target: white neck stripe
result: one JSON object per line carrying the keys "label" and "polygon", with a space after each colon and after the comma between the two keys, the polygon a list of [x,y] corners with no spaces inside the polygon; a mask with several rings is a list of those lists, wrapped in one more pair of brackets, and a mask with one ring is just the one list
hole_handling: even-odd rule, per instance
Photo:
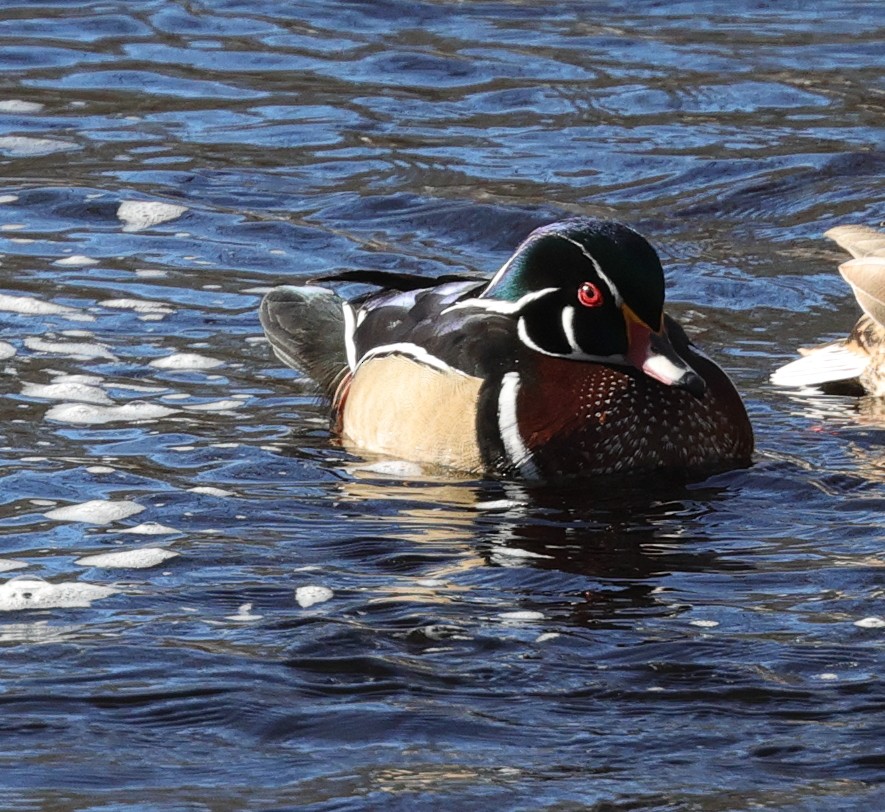
{"label": "white neck stripe", "polygon": [[351,371],[355,370],[357,365],[355,339],[355,318],[353,309],[348,302],[343,302],[342,306],[344,321],[344,338],[348,365]]}
{"label": "white neck stripe", "polygon": [[532,459],[531,452],[526,446],[518,427],[517,408],[517,400],[520,387],[520,380],[517,372],[508,372],[502,379],[498,402],[498,426],[501,438],[508,460],[519,469],[522,476],[531,479],[539,479],[539,473]]}

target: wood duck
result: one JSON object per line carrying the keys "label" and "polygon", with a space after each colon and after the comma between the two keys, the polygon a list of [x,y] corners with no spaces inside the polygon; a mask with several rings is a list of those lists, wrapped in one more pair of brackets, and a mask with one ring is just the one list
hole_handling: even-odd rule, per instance
{"label": "wood duck", "polygon": [[581,218],[558,222],[533,231],[492,279],[464,276],[425,277],[417,275],[354,270],[315,281],[362,283],[377,289],[347,302],[334,291],[314,284],[275,288],[262,301],[259,318],[279,359],[315,380],[331,404],[333,428],[349,447],[478,474],[496,474],[532,479],[658,471],[685,472],[747,465],[753,449],[753,434],[743,403],[727,375],[694,346],[678,323],[664,313],[664,275],[657,253],[643,237],[623,224]]}
{"label": "wood duck", "polygon": [[863,226],[839,226],[824,233],[855,257],[839,266],[840,273],[849,284],[863,313],[846,339],[813,348],[798,350],[804,356],[774,371],[771,380],[776,385],[796,387],[814,387],[831,394],[844,394],[885,396],[885,233]]}

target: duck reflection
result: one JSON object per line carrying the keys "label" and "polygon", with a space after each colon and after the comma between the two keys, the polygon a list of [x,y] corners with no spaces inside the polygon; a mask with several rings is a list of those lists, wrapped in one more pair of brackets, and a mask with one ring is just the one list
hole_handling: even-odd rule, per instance
{"label": "duck reflection", "polygon": [[444,545],[447,554],[408,587],[396,586],[391,598],[445,602],[468,590],[459,577],[472,570],[503,567],[553,570],[592,579],[592,586],[567,595],[549,596],[558,609],[565,607],[581,625],[630,610],[678,610],[661,581],[676,572],[744,570],[746,565],[720,559],[704,529],[705,519],[743,473],[732,473],[700,485],[643,481],[540,485],[500,481],[460,481],[428,474],[407,478],[385,475],[397,469],[386,463],[353,466],[340,488],[342,503],[360,503],[373,515],[388,519],[397,537],[423,545]]}

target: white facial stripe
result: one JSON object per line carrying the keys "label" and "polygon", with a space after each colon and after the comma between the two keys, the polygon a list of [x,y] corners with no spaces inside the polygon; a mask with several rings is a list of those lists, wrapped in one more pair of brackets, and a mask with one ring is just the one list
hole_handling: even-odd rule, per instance
{"label": "white facial stripe", "polygon": [[503,377],[499,394],[498,411],[498,426],[504,448],[510,462],[517,466],[522,476],[532,479],[539,479],[539,473],[531,458],[531,453],[526,446],[518,428],[517,413],[517,400],[520,384],[518,372],[509,372]]}
{"label": "white facial stripe", "polygon": [[596,259],[591,255],[584,245],[577,241],[560,234],[559,236],[563,239],[579,248],[583,255],[590,261],[601,280],[605,283],[614,299],[616,304],[620,307],[623,303],[623,299],[615,286],[612,282],[602,270],[600,265]]}
{"label": "white facial stripe", "polygon": [[577,342],[574,330],[575,307],[568,306],[562,309],[561,319],[563,332],[574,354],[582,354],[583,352]]}
{"label": "white facial stripe", "polygon": [[356,366],[356,349],[354,337],[355,327],[355,321],[353,309],[348,302],[343,302],[342,307],[344,319],[344,338],[348,365],[351,371],[355,370]]}
{"label": "white facial stripe", "polygon": [[524,345],[537,352],[551,357],[564,358],[580,361],[604,364],[610,364],[632,366],[632,362],[621,354],[606,356],[587,354],[576,345],[572,345],[572,352],[567,354],[550,352],[537,345],[528,335],[524,317],[520,318],[517,324],[517,333],[520,340]]}
{"label": "white facial stripe", "polygon": [[557,290],[557,288],[551,287],[527,293],[515,302],[511,302],[489,298],[470,298],[450,306],[441,311],[441,316],[456,309],[475,308],[488,312],[504,314],[514,314],[519,312],[525,305]]}
{"label": "white facial stripe", "polygon": [[520,317],[517,323],[517,333],[521,342],[528,347],[540,353],[557,357],[555,353],[551,353],[543,349],[532,341],[527,332],[526,323],[524,317]]}
{"label": "white facial stripe", "polygon": [[420,346],[412,343],[402,342],[376,346],[363,355],[359,361],[360,365],[372,358],[382,355],[398,354],[407,356],[425,365],[450,374],[466,375],[467,374],[449,365]]}

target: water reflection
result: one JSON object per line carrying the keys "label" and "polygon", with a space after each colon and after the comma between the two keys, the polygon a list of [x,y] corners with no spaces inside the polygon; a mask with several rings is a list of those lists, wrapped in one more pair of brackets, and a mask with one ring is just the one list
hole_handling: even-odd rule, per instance
{"label": "water reflection", "polygon": [[[548,485],[530,485],[514,482],[464,482],[451,477],[398,479],[378,476],[378,463],[350,467],[353,478],[340,483],[338,508],[383,522],[387,536],[377,544],[396,549],[395,557],[421,556],[427,545],[447,553],[442,565],[428,567],[407,587],[397,583],[386,598],[427,602],[456,600],[466,588],[456,580],[467,572],[488,567],[523,571],[522,575],[511,573],[513,581],[532,578],[524,573],[536,570],[581,576],[580,587],[575,579],[563,579],[561,595],[551,591],[542,603],[545,609],[565,609],[577,625],[621,620],[624,614],[679,613],[678,599],[668,594],[665,584],[674,573],[722,573],[748,571],[752,565],[732,557],[722,560],[706,527],[720,505],[728,502],[743,475],[734,474],[703,484],[674,486],[652,481],[627,484],[613,490],[610,482]],[[534,608],[537,596],[524,601],[524,608]],[[398,463],[390,467],[412,467],[411,463]],[[401,541],[409,541],[414,547],[402,547]]]}

